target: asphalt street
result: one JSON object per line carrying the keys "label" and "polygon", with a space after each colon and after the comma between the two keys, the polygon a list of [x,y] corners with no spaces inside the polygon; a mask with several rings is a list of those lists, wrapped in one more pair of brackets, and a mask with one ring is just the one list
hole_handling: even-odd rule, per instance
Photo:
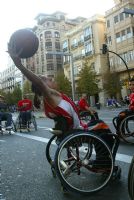
{"label": "asphalt street", "polygon": [[[85,197],[71,194],[65,195],[61,192],[60,184],[58,179],[53,178],[50,167],[46,159],[45,152],[46,145],[51,135],[47,128],[53,127],[53,121],[46,118],[40,118],[41,113],[35,113],[36,117],[37,117],[38,131],[32,130],[30,133],[26,132],[21,133],[17,132],[17,133],[11,135],[5,134],[0,136],[0,171],[1,169],[0,178],[0,200],[44,200],[48,199],[49,200],[53,199],[58,200],[64,200],[68,199],[73,200],[101,200],[105,199],[114,200],[129,200],[127,188],[127,183],[128,171],[129,167],[134,151],[134,146],[125,144],[126,143],[121,142],[116,159],[116,163],[120,165],[122,170],[122,176],[120,180],[112,181],[101,191],[95,194]],[[108,123],[113,132],[115,131],[112,124],[112,120],[113,116],[117,115],[120,110],[116,109],[110,111],[105,109],[98,111],[101,119]],[[52,153],[53,155],[56,149],[56,145],[52,145]],[[18,116],[14,113],[14,119]]]}

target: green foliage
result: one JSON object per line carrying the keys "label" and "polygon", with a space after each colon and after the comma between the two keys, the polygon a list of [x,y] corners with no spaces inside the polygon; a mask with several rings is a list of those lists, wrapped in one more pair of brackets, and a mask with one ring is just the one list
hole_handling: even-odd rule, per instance
{"label": "green foliage", "polygon": [[98,93],[100,90],[98,86],[98,81],[95,71],[93,70],[91,64],[90,66],[88,61],[88,60],[84,62],[82,69],[79,74],[79,78],[77,86],[77,92],[81,94],[84,93],[85,93],[89,96],[92,96]]}
{"label": "green foliage", "polygon": [[103,87],[106,93],[111,97],[114,97],[112,96],[116,97],[117,95],[118,94],[119,94],[121,90],[121,86],[118,73],[116,72],[111,72],[108,70],[107,72],[103,74]]}
{"label": "green foliage", "polygon": [[31,82],[27,80],[24,82],[23,89],[23,95],[27,95],[29,97],[30,96],[32,92],[31,87]]}
{"label": "green foliage", "polygon": [[72,94],[71,84],[69,80],[65,77],[64,72],[60,71],[62,72],[58,72],[56,77],[55,80],[57,84],[58,91],[62,92],[69,96],[73,95]]}
{"label": "green foliage", "polygon": [[22,100],[22,92],[19,85],[16,85],[13,91],[14,92],[7,91],[9,92],[5,92],[2,90],[1,89],[0,94],[5,97],[5,101],[10,105],[17,104],[17,103],[21,98]]}

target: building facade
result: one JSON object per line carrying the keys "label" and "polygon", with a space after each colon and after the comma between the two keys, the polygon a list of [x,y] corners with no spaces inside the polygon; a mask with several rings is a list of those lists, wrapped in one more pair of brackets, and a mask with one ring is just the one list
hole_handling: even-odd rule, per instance
{"label": "building facade", "polygon": [[[77,86],[77,82],[79,78],[79,72],[82,68],[83,66],[83,62],[87,57],[89,63],[93,68],[96,73],[99,80],[99,87],[102,88],[101,76],[106,67],[106,60],[105,56],[103,56],[100,49],[102,48],[102,44],[104,43],[105,39],[105,21],[104,16],[98,15],[96,15],[88,19],[76,27],[72,29],[65,34],[62,39],[62,48],[65,56],[64,57],[64,71],[67,78],[72,81],[72,74],[70,66],[70,61],[71,57],[67,55],[69,54],[67,53],[71,53],[73,61],[73,73],[75,85],[75,89]],[[94,96],[91,99],[91,105],[94,105],[99,98],[100,104],[104,104],[105,95],[103,91],[98,94],[99,96],[96,100]]]}
{"label": "building facade", "polygon": [[[118,72],[120,81],[122,84],[122,89],[121,93],[123,98],[128,94],[128,88],[127,84],[128,80],[128,71],[125,65],[126,64],[128,67],[130,76],[134,76],[134,15],[129,14],[127,13],[123,13],[124,8],[133,9],[134,11],[134,0],[115,0],[115,7],[114,7],[107,11],[105,16],[106,20],[106,32],[108,49],[118,54],[118,57],[116,54],[110,53],[109,54],[110,67],[111,71],[115,71]],[[121,60],[120,55],[122,57],[125,62],[125,63]]]}
{"label": "building facade", "polygon": [[58,52],[62,52],[61,43],[61,39],[62,35],[72,28],[73,27],[74,27],[82,21],[86,19],[84,18],[80,18],[71,20],[66,18],[66,14],[62,12],[56,12],[50,15],[46,14],[40,14],[35,18],[37,21],[37,26],[33,28],[33,30],[37,36],[39,40],[39,47],[37,53],[31,58],[27,59],[25,64],[26,64],[27,68],[29,65],[29,69],[37,74],[44,74],[48,77],[55,77],[57,73],[57,71],[63,69],[63,56]]}

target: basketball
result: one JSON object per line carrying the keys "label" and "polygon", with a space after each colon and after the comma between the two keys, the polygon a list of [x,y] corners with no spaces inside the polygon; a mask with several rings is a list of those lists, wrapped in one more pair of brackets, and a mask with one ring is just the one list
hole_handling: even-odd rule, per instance
{"label": "basketball", "polygon": [[21,58],[27,58],[31,57],[35,54],[38,49],[39,43],[39,41],[37,37],[34,32],[29,29],[22,29],[15,31],[11,36],[9,42],[9,44],[13,42],[14,43],[16,48],[16,52],[18,52],[19,53],[22,49],[22,51],[19,56]]}

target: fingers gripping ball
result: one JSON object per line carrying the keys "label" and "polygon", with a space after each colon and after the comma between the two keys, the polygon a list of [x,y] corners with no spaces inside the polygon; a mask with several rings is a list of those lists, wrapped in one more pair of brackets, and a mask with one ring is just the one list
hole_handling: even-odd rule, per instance
{"label": "fingers gripping ball", "polygon": [[36,35],[29,29],[22,29],[18,30],[11,35],[9,42],[9,45],[11,42],[11,44],[13,43],[16,49],[17,54],[18,53],[20,52],[19,57],[22,58],[27,58],[31,57],[35,54],[38,49],[39,43],[39,41]]}

